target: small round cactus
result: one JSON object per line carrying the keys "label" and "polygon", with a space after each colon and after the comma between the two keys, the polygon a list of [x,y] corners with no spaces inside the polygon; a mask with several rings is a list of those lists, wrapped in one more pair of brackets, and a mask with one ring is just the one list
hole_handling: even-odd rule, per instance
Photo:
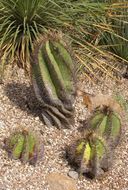
{"label": "small round cactus", "polygon": [[78,139],[67,148],[67,154],[69,163],[73,166],[75,166],[78,171],[82,174],[86,174],[86,175],[91,177],[92,178],[97,176],[100,174],[101,170],[104,170],[104,165],[103,167],[102,162],[104,158],[107,151],[107,148],[106,143],[102,137],[98,136],[94,133],[90,132],[85,138]]}
{"label": "small round cactus", "polygon": [[112,110],[108,107],[107,108],[106,106],[101,109],[97,109],[92,116],[89,121],[88,128],[93,131],[95,131],[99,135],[104,137],[105,139],[109,139],[113,145],[116,145],[118,142],[120,136],[121,130],[121,122],[118,114]]}
{"label": "small round cactus", "polygon": [[9,138],[5,139],[5,149],[8,153],[9,157],[10,157],[14,159],[20,159],[23,163],[27,163],[27,162],[32,165],[35,165],[38,159],[42,157],[43,155],[43,151],[44,149],[42,144],[40,144],[36,137],[30,132],[26,130],[24,130],[22,131],[16,132],[11,135],[10,136]]}

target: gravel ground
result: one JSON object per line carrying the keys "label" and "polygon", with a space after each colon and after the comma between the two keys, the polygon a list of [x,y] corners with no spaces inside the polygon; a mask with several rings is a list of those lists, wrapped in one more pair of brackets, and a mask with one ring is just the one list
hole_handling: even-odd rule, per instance
{"label": "gravel ground", "polygon": [[[81,125],[79,121],[87,118],[89,114],[88,110],[82,104],[80,97],[77,98],[75,106],[76,108],[75,125],[69,130],[67,129],[59,130],[54,127],[53,128],[49,128],[43,124],[38,116],[38,107],[36,107],[35,96],[34,98],[33,92],[28,79],[24,75],[22,70],[15,71],[15,69],[11,72],[7,72],[5,76],[4,84],[0,84],[0,144],[2,147],[3,140],[18,127],[28,128],[42,135],[43,140],[45,148],[45,154],[44,159],[37,163],[36,167],[21,164],[20,161],[13,160],[9,159],[6,152],[0,147],[0,190],[48,190],[48,188],[45,179],[46,175],[51,172],[57,172],[67,174],[70,169],[67,162],[64,158],[64,149],[65,145],[70,143],[71,139],[79,134],[78,129]],[[97,180],[89,180],[85,178],[79,179],[77,183],[78,189],[83,190],[128,190],[128,133],[127,118],[123,117],[122,128],[122,135],[120,143],[116,150],[115,157],[114,165],[101,179]],[[101,93],[106,94],[113,94],[113,89],[121,92],[128,100],[128,80],[122,80],[120,84],[117,84],[111,80],[106,79],[105,84],[93,85],[85,80],[80,80],[78,84],[81,88],[87,92],[95,94]]]}

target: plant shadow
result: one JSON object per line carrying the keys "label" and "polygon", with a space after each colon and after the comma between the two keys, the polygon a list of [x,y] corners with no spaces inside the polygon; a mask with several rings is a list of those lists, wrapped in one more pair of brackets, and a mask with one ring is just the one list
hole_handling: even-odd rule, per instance
{"label": "plant shadow", "polygon": [[21,110],[25,111],[29,114],[31,114],[35,117],[39,116],[40,117],[41,110],[41,106],[40,106],[38,101],[37,100],[33,90],[32,86],[27,86],[26,84],[14,83],[10,83],[6,85],[4,89],[5,92],[7,97],[13,102],[13,104],[20,108]]}

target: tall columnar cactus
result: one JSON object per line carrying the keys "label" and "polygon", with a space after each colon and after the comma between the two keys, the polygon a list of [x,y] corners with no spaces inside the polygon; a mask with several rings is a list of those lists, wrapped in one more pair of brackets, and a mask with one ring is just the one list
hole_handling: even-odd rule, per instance
{"label": "tall columnar cactus", "polygon": [[49,126],[54,125],[60,128],[63,126],[68,128],[70,124],[73,117],[73,105],[75,97],[75,88],[73,72],[74,72],[74,64],[72,59],[69,53],[62,43],[56,40],[51,40],[46,39],[48,40],[43,40],[41,44],[36,48],[33,58],[32,63],[32,80],[34,89],[36,96],[40,103],[42,107],[42,114],[44,122]]}
{"label": "tall columnar cactus", "polygon": [[43,155],[43,145],[41,144],[39,144],[39,142],[35,136],[31,133],[25,130],[21,131],[23,132],[16,132],[11,135],[10,136],[9,138],[5,139],[5,146],[4,146],[10,157],[14,159],[19,159],[24,163],[28,162],[30,164],[35,165],[37,161],[37,159],[41,158]]}

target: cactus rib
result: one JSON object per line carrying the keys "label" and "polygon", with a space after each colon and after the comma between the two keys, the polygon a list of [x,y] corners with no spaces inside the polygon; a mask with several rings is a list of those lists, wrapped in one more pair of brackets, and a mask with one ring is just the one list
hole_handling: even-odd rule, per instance
{"label": "cactus rib", "polygon": [[76,154],[81,154],[82,151],[85,145],[85,142],[83,141],[81,141],[76,148]]}
{"label": "cactus rib", "polygon": [[96,115],[93,115],[95,116],[91,119],[90,124],[91,128],[96,129],[97,126],[99,122],[101,122],[104,116],[104,114],[102,113],[96,113]]}
{"label": "cactus rib", "polygon": [[114,114],[112,114],[111,119],[111,123],[112,127],[111,132],[111,136],[115,138],[115,137],[119,136],[121,128],[121,123],[119,118]]}
{"label": "cactus rib", "polygon": [[60,43],[55,42],[53,43],[51,42],[50,44],[51,50],[57,63],[63,79],[65,88],[70,94],[72,91],[72,85],[73,87],[72,80],[72,76],[70,67],[73,66],[72,63],[72,58],[69,62],[68,60],[69,66],[66,61],[68,56],[69,57],[70,57],[68,53],[67,52],[65,57],[64,55],[65,51],[66,51]]}
{"label": "cactus rib", "polygon": [[69,98],[67,92],[66,94],[66,89],[64,81],[62,77],[62,75],[59,68],[54,56],[51,51],[50,46],[50,42],[48,41],[47,40],[45,48],[46,52],[47,60],[46,58],[47,62],[47,65],[53,81],[57,92],[57,94],[59,98],[63,103],[63,100],[66,104],[66,100],[70,99]]}
{"label": "cactus rib", "polygon": [[97,128],[98,132],[98,133],[102,135],[105,131],[107,122],[108,116],[104,116],[103,120],[101,122]]}
{"label": "cactus rib", "polygon": [[17,142],[12,151],[12,157],[15,159],[19,159],[21,156],[24,144],[24,140],[25,140],[24,136],[20,135],[19,136]]}
{"label": "cactus rib", "polygon": [[85,149],[83,155],[83,157],[84,163],[88,163],[90,160],[91,156],[91,152],[92,150],[89,143],[86,143]]}

